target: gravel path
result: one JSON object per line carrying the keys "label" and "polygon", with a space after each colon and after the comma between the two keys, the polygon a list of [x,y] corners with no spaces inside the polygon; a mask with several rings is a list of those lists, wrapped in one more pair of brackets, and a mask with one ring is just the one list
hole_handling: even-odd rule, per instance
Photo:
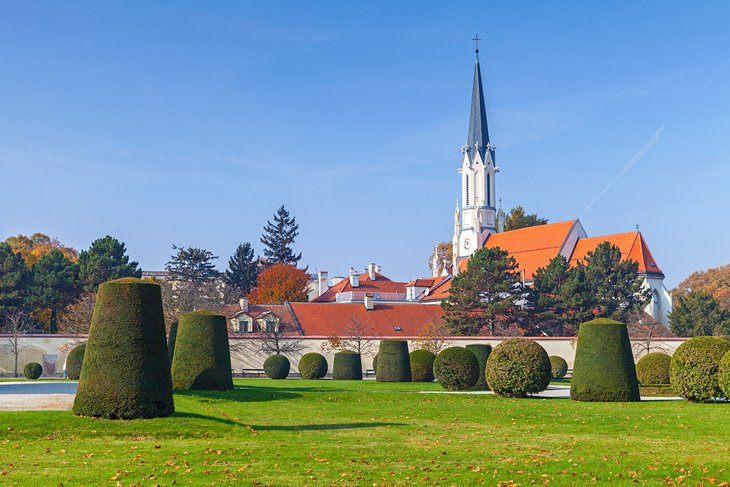
{"label": "gravel path", "polygon": [[33,381],[31,382],[0,382],[0,411],[59,410],[71,410],[77,386],[77,382],[55,381]]}

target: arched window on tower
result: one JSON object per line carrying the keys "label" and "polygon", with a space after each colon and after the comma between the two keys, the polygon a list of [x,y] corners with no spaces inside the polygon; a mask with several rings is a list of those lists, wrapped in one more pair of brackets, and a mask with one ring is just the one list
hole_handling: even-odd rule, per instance
{"label": "arched window on tower", "polygon": [[661,300],[658,292],[655,290],[652,292],[653,318],[658,321],[661,321],[662,317],[661,314],[662,311],[661,306]]}
{"label": "arched window on tower", "polygon": [[486,178],[487,198],[486,202],[487,206],[492,206],[491,201],[491,179],[489,174],[487,174]]}
{"label": "arched window on tower", "polygon": [[465,202],[466,207],[468,207],[470,203],[469,192],[470,190],[469,177],[470,176],[466,175],[465,184],[466,182],[466,189]]}
{"label": "arched window on tower", "polygon": [[475,201],[475,205],[479,205],[480,195],[480,175],[478,171],[475,175],[474,182],[474,189],[473,194]]}

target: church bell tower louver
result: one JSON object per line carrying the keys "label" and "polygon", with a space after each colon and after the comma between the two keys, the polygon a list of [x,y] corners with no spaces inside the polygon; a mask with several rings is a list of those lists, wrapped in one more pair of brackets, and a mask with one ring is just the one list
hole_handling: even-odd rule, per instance
{"label": "church bell tower louver", "polygon": [[483,88],[479,61],[478,36],[473,40],[477,41],[473,84],[467,142],[462,148],[462,163],[459,171],[462,180],[461,205],[457,204],[457,210],[455,214],[455,232],[453,240],[454,273],[458,272],[459,261],[468,258],[478,249],[482,247],[489,234],[496,232],[496,210],[495,175],[498,171],[495,162],[495,148],[490,144],[487,122]]}

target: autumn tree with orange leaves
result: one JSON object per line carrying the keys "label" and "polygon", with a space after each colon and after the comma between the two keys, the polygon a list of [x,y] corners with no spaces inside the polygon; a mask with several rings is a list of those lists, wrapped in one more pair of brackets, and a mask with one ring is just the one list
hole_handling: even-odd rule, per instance
{"label": "autumn tree with orange leaves", "polygon": [[78,253],[74,248],[64,245],[57,239],[42,233],[34,233],[30,237],[21,234],[7,238],[5,241],[12,249],[16,253],[20,253],[26,265],[30,269],[44,255],[57,248],[67,260],[75,263],[78,258]]}
{"label": "autumn tree with orange leaves", "polygon": [[294,302],[302,302],[307,301],[308,291],[308,287],[310,283],[310,276],[306,271],[290,264],[274,264],[262,270],[258,277],[257,285],[248,295],[250,302],[256,304],[281,304],[287,301]]}
{"label": "autumn tree with orange leaves", "polygon": [[701,291],[710,294],[718,303],[723,308],[730,311],[730,264],[722,266],[708,269],[704,271],[696,271],[679,283],[677,287],[671,292],[675,299],[685,296],[691,292]]}

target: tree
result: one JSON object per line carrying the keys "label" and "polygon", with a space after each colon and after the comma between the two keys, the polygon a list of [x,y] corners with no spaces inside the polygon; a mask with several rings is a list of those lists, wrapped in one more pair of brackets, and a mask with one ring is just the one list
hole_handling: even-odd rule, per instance
{"label": "tree", "polygon": [[0,339],[0,349],[5,352],[14,355],[14,376],[18,378],[18,359],[19,355],[23,350],[32,346],[29,342],[24,342],[23,339],[26,335],[33,332],[35,327],[33,322],[26,314],[19,310],[15,310],[5,314],[0,328],[0,332],[3,336]]}
{"label": "tree", "polygon": [[498,247],[478,249],[468,262],[468,268],[454,278],[450,290],[450,296],[441,303],[445,311],[444,319],[455,332],[461,335],[476,335],[485,332],[493,336],[510,326],[522,313],[516,302],[524,297],[516,260],[507,252]]}
{"label": "tree", "polygon": [[297,327],[287,319],[283,318],[279,318],[278,322],[264,320],[264,325],[257,325],[257,329],[252,344],[260,353],[281,355],[298,353],[305,348]]}
{"label": "tree", "polygon": [[353,315],[348,323],[343,325],[338,334],[330,336],[320,347],[322,351],[350,351],[355,352],[363,356],[370,356],[376,353],[377,340],[379,339],[372,324]]}
{"label": "tree", "polygon": [[78,258],[79,276],[86,291],[95,291],[99,284],[111,280],[126,277],[141,277],[141,270],[135,261],[130,262],[129,257],[126,253],[125,244],[113,237],[107,235],[94,241],[87,251],[81,251]]}
{"label": "tree", "polygon": [[59,320],[58,326],[61,333],[73,335],[84,335],[88,334],[96,300],[96,291],[86,291],[78,297],[78,299],[69,305]]}
{"label": "tree", "polygon": [[449,325],[442,320],[436,320],[425,324],[421,327],[413,344],[414,348],[427,350],[437,355],[444,349],[449,347],[451,342],[448,338],[452,335],[452,331]]}
{"label": "tree", "polygon": [[691,291],[674,299],[673,308],[669,315],[670,328],[677,336],[686,337],[691,337],[709,335],[730,335],[730,311],[723,309],[712,295],[703,291]]}
{"label": "tree", "polygon": [[225,278],[227,283],[240,291],[244,295],[249,293],[256,285],[259,272],[258,261],[254,256],[254,251],[250,243],[247,242],[239,245],[234,253],[229,259],[228,268],[225,272]]}
{"label": "tree", "polygon": [[575,269],[571,269],[568,261],[563,255],[559,254],[550,261],[546,267],[537,269],[533,278],[533,286],[529,291],[532,308],[531,318],[536,328],[543,334],[550,336],[569,336],[575,333],[580,323],[587,321],[592,311],[580,309],[580,302],[576,297],[581,284],[580,279],[581,273]]}
{"label": "tree", "polygon": [[219,257],[207,250],[193,247],[186,248],[173,245],[173,248],[176,252],[166,264],[165,268],[169,273],[171,279],[179,281],[200,283],[220,278],[220,272],[216,270],[213,261]]}
{"label": "tree", "polygon": [[627,323],[627,327],[635,357],[639,357],[652,352],[669,352],[668,348],[663,345],[662,338],[672,335],[662,323],[658,321],[642,310],[637,310],[629,316]]}
{"label": "tree", "polygon": [[441,275],[445,269],[450,270],[453,265],[453,246],[451,242],[445,241],[437,243],[434,250],[428,259],[428,266],[434,275]]}
{"label": "tree", "polygon": [[24,305],[27,295],[27,287],[29,282],[30,274],[20,254],[14,252],[9,244],[5,243],[0,243],[0,323],[4,315],[19,309]]}
{"label": "tree", "polygon": [[295,239],[298,235],[298,226],[294,217],[290,217],[288,212],[282,204],[274,215],[274,222],[268,221],[264,229],[264,233],[260,240],[264,247],[264,254],[270,264],[291,264],[296,265],[301,258],[301,253],[295,255],[291,247]]}
{"label": "tree", "polygon": [[78,257],[78,253],[74,248],[64,245],[57,239],[41,233],[34,233],[29,237],[21,234],[7,238],[5,242],[9,244],[15,253],[19,253],[22,255],[27,267],[30,270],[37,261],[44,255],[54,249],[58,249],[66,258],[72,262],[76,261]]}
{"label": "tree", "polygon": [[295,302],[302,302],[307,301],[308,289],[311,280],[309,275],[305,270],[299,269],[293,265],[289,264],[277,264],[266,267],[259,275],[257,285],[248,295],[251,303],[262,304],[281,304],[288,301]]}
{"label": "tree", "polygon": [[603,317],[626,323],[630,315],[636,311],[642,309],[650,298],[651,292],[638,274],[638,263],[632,260],[622,260],[620,248],[607,242],[603,242],[597,246],[595,250],[587,253],[585,261],[579,262],[576,271],[583,282],[577,292],[580,302],[578,309],[585,311],[591,310],[595,317]]}
{"label": "tree", "polygon": [[722,308],[730,311],[730,264],[715,268],[711,268],[705,271],[700,271],[694,272],[680,283],[672,292],[674,299],[694,291],[702,291],[708,293],[714,297]]}
{"label": "tree", "polygon": [[511,209],[506,218],[505,225],[505,231],[509,231],[534,226],[547,224],[549,219],[538,217],[537,213],[527,214],[525,210],[522,206],[518,206]]}
{"label": "tree", "polygon": [[59,312],[63,312],[67,306],[76,300],[79,295],[80,287],[78,280],[78,267],[64,256],[60,250],[53,249],[38,260],[32,268],[31,275],[29,303],[36,308],[43,308],[50,311],[49,324],[49,333],[57,333],[57,319]]}

